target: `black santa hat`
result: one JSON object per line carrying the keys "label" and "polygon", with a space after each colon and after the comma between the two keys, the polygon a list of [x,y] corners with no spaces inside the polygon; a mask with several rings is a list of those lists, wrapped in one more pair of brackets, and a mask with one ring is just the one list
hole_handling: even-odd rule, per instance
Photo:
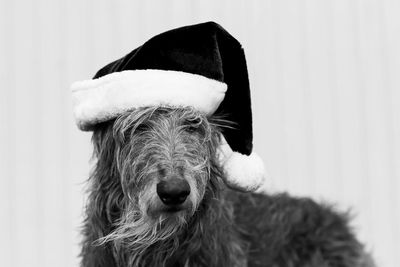
{"label": "black santa hat", "polygon": [[81,130],[88,131],[92,130],[96,124],[113,119],[126,111],[140,107],[155,106],[191,106],[210,116],[214,114],[223,114],[226,119],[234,123],[234,127],[223,130],[222,142],[219,151],[219,159],[229,183],[234,186],[247,191],[257,190],[264,183],[264,168],[262,160],[252,151],[252,120],[250,91],[245,56],[240,43],[219,25],[213,22],[199,24],[183,27],[167,31],[152,38],[125,56],[107,65],[98,71],[92,80],[88,80],[76,82],[72,85],[72,91],[74,103],[74,113],[77,125]]}

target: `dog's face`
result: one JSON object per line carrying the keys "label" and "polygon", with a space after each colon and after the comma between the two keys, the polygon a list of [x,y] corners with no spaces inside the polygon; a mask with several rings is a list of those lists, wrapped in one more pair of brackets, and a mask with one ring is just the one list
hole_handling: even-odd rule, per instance
{"label": "dog's face", "polygon": [[204,195],[210,176],[211,167],[215,152],[216,129],[207,119],[204,115],[189,108],[174,109],[164,108],[147,108],[125,113],[115,121],[113,128],[117,143],[118,169],[120,173],[121,183],[127,198],[137,204],[142,214],[154,218],[165,218],[194,213]]}
{"label": "dog's face", "polygon": [[172,235],[190,219],[195,213],[205,196],[212,197],[215,192],[215,185],[219,182],[211,180],[220,177],[219,168],[216,162],[216,152],[219,142],[219,132],[217,123],[211,121],[203,114],[191,108],[175,108],[154,107],[138,109],[121,115],[102,133],[101,138],[94,136],[95,150],[99,151],[106,146],[110,146],[105,139],[112,139],[113,150],[106,153],[111,154],[114,168],[117,173],[120,192],[113,192],[113,200],[118,199],[117,206],[121,211],[114,230],[103,240],[124,241],[129,240],[137,245],[141,245],[154,243],[155,239],[164,239]]}

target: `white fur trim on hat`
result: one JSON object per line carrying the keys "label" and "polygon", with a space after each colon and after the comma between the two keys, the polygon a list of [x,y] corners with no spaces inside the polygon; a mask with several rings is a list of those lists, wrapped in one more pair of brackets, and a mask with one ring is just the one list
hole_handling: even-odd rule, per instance
{"label": "white fur trim on hat", "polygon": [[74,113],[77,125],[80,129],[85,130],[98,123],[112,119],[126,111],[141,107],[162,105],[175,107],[184,106],[191,106],[204,113],[210,115],[214,113],[224,98],[227,87],[225,83],[194,74],[176,71],[158,70],[149,69],[147,70],[128,70],[109,74],[97,79],[81,81],[73,83],[71,87],[72,91],[74,107]]}
{"label": "white fur trim on hat", "polygon": [[219,161],[223,169],[226,176],[227,182],[232,186],[247,191],[255,191],[261,187],[265,182],[266,177],[265,172],[264,164],[261,158],[257,154],[253,152],[249,156],[242,154],[238,152],[234,152],[221,134],[221,144],[218,150]]}

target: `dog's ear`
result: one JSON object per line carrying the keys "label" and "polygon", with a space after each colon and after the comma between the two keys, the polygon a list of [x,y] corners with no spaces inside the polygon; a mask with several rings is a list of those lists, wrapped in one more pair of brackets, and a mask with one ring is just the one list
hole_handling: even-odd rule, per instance
{"label": "dog's ear", "polygon": [[[92,141],[94,148],[93,156],[96,161],[90,176],[90,183],[93,190],[90,191],[89,200],[89,205],[87,209],[88,214],[93,214],[92,218],[102,218],[101,222],[114,222],[119,216],[119,214],[123,197],[117,168],[115,158],[116,142],[113,136],[113,127],[114,121],[107,121],[96,125],[93,129]],[[110,230],[105,228],[107,224],[92,226],[98,228],[100,233],[104,233]],[[107,194],[104,194],[104,190],[107,190]],[[92,223],[98,223],[96,221]]]}

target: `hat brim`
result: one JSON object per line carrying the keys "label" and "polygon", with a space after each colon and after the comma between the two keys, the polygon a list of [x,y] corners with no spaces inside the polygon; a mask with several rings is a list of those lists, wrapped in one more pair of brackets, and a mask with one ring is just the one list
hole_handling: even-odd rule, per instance
{"label": "hat brim", "polygon": [[71,87],[74,107],[74,114],[77,125],[82,130],[90,130],[93,125],[112,119],[125,112],[137,108],[151,106],[169,106],[173,107],[190,106],[205,114],[210,115],[214,113],[224,98],[227,87],[225,83],[199,75],[184,72],[148,69],[149,70],[128,70],[109,74],[97,79],[74,82]]}

